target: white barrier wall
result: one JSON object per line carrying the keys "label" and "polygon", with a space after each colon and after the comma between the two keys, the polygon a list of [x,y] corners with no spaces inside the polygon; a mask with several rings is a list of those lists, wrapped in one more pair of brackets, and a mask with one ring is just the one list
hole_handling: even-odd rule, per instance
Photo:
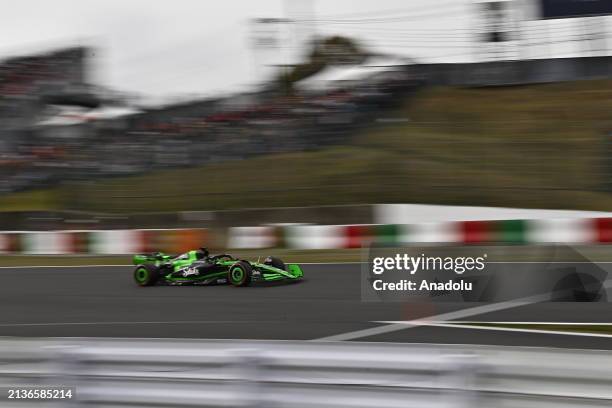
{"label": "white barrier wall", "polygon": [[40,231],[24,234],[26,252],[24,253],[37,255],[40,254],[54,254],[52,255],[64,254],[70,252],[71,244],[71,237],[69,233],[58,231]]}
{"label": "white barrier wall", "polygon": [[[193,407],[360,408],[372,407],[381,408],[494,408],[498,407],[549,408],[583,407],[602,408],[612,406],[612,354],[608,351],[596,351],[490,346],[338,342],[145,339],[29,339],[0,339],[0,374],[4,383],[16,386],[58,384],[76,387],[77,400],[60,402],[88,406],[173,407]],[[19,407],[39,407],[42,401],[20,401]]]}
{"label": "white barrier wall", "polygon": [[542,219],[529,221],[530,226],[527,238],[527,242],[542,243],[552,242],[563,243],[588,242],[595,242],[597,239],[597,232],[591,225],[591,220],[583,218],[569,218],[565,219]]}
{"label": "white barrier wall", "polygon": [[527,209],[495,207],[455,206],[420,204],[378,204],[373,206],[374,224],[400,224],[433,223],[461,221],[510,220],[517,219],[524,220],[567,219],[612,217],[612,212],[565,210]]}
{"label": "white barrier wall", "polygon": [[346,243],[345,226],[329,225],[301,225],[297,226],[288,226],[285,230],[286,233],[285,238],[288,248],[308,250],[323,249],[329,249],[346,248]]}
{"label": "white barrier wall", "polygon": [[92,253],[101,254],[131,254],[143,251],[141,246],[143,232],[139,230],[102,230],[100,231],[93,231],[90,236],[91,241],[90,245]]}
{"label": "white barrier wall", "polygon": [[245,249],[270,248],[276,246],[277,242],[274,228],[270,226],[250,226],[248,227],[231,227],[228,232],[227,247],[237,249]]}

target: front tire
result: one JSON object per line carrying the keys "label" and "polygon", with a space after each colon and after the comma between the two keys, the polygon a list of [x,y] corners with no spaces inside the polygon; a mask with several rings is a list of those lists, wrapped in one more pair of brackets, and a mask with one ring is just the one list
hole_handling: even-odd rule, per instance
{"label": "front tire", "polygon": [[247,262],[243,261],[239,261],[231,266],[228,272],[228,279],[233,286],[240,287],[248,286],[251,282],[252,273],[252,269],[251,265]]}
{"label": "front tire", "polygon": [[144,264],[138,266],[134,271],[134,277],[136,284],[142,287],[147,286],[152,286],[156,284],[159,278],[159,268],[152,264]]}

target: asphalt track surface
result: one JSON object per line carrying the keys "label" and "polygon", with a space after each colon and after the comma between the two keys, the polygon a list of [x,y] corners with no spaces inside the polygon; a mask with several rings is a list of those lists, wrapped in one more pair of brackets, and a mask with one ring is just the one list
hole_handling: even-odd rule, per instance
{"label": "asphalt track surface", "polygon": [[[311,264],[303,266],[306,280],[295,284],[237,288],[229,286],[197,287],[180,287],[160,286],[144,288],[137,287],[132,281],[132,267],[0,268],[0,336],[76,337],[202,338],[273,339],[315,340],[331,336],[385,326],[378,321],[403,321],[450,312],[475,306],[471,304],[413,304],[361,302],[360,264]],[[603,349],[612,349],[612,338],[474,330],[470,329],[422,326],[355,338],[359,341],[444,343],[449,344],[486,344]],[[490,321],[612,322],[612,303],[539,303],[470,316],[467,320]]]}

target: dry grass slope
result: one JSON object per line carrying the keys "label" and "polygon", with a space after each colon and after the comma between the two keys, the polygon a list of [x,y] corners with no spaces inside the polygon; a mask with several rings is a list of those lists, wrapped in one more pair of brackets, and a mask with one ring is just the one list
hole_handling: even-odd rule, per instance
{"label": "dry grass slope", "polygon": [[[37,196],[37,205],[106,212],[163,211],[384,202],[417,202],[452,204],[612,210],[612,194],[605,191],[612,167],[606,167],[605,159],[612,144],[606,145],[606,135],[612,133],[612,80],[582,82],[506,88],[471,89],[436,88],[425,91],[388,116],[411,119],[407,122],[373,127],[355,136],[355,144],[315,152],[284,154],[210,165],[197,168],[161,171],[142,176],[104,180],[85,186],[59,188]],[[19,207],[20,200],[14,196],[0,199],[0,209]],[[24,193],[23,206],[31,205],[29,195]]]}

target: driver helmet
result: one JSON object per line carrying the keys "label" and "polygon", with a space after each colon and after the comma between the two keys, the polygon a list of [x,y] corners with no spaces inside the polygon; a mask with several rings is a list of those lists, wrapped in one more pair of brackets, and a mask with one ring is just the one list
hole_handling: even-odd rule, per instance
{"label": "driver helmet", "polygon": [[204,247],[200,247],[196,252],[196,258],[199,259],[203,259],[209,256],[209,251]]}

